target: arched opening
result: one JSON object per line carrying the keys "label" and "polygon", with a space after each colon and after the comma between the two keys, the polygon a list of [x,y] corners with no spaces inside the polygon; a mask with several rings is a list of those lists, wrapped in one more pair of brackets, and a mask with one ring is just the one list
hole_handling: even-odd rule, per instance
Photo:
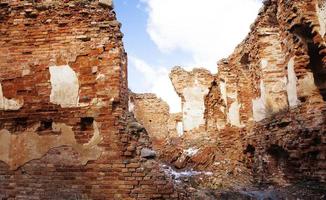
{"label": "arched opening", "polygon": [[298,25],[293,27],[291,31],[297,37],[305,44],[308,52],[309,60],[309,67],[313,73],[314,77],[314,80],[315,84],[319,90],[321,95],[322,96],[324,101],[326,100],[326,67],[324,61],[323,63],[323,58],[324,56],[321,50],[325,47],[320,47],[316,44],[314,43],[313,39],[317,33],[313,33],[312,28],[308,25],[310,24],[301,24],[303,25]]}

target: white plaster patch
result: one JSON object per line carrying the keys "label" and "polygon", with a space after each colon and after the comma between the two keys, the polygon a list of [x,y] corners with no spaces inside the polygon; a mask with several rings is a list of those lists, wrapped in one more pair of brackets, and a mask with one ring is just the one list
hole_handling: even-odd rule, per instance
{"label": "white plaster patch", "polygon": [[261,68],[263,69],[267,67],[268,65],[268,60],[264,59],[262,59],[261,62]]}
{"label": "white plaster patch", "polygon": [[176,127],[177,133],[179,137],[183,135],[184,134],[183,127],[183,123],[181,122],[177,122]]}
{"label": "white plaster patch", "polygon": [[320,5],[316,4],[317,15],[319,20],[320,28],[320,34],[324,37],[326,33],[326,4],[324,1],[323,4],[319,6]]}
{"label": "white plaster patch", "polygon": [[23,106],[24,102],[21,100],[11,99],[7,99],[7,98],[3,96],[2,84],[0,82],[0,110],[18,110]]}
{"label": "white plaster patch", "polygon": [[197,128],[201,125],[205,124],[204,116],[205,108],[204,99],[205,95],[207,95],[209,91],[208,88],[206,88],[198,86],[194,86],[192,87],[188,87],[183,90],[183,95],[185,99],[185,101],[183,105],[183,121],[184,129],[185,131],[189,131],[195,128]]}
{"label": "white plaster patch", "polygon": [[200,149],[193,148],[189,148],[185,150],[184,149],[184,153],[188,156],[191,157],[197,154],[199,150]]}
{"label": "white plaster patch", "polygon": [[224,106],[220,106],[220,111],[225,114],[225,107]]}
{"label": "white plaster patch", "polygon": [[51,77],[50,79],[52,88],[50,96],[50,102],[51,102],[55,104],[61,105],[62,108],[73,107],[78,107],[79,101],[79,84],[78,79],[76,74],[70,66],[66,65],[62,65],[64,66],[50,66],[49,69]]}
{"label": "white plaster patch", "polygon": [[227,113],[228,117],[229,123],[234,126],[241,127],[240,120],[240,110],[241,104],[239,104],[237,100],[231,104],[229,110],[228,115]]}
{"label": "white plaster patch", "polygon": [[134,110],[135,106],[133,102],[129,99],[128,104],[129,113],[130,112],[134,112]]}
{"label": "white plaster patch", "polygon": [[259,121],[263,120],[267,116],[266,111],[266,93],[264,83],[262,79],[260,85],[260,90],[261,94],[260,98],[255,99],[251,102],[253,102],[253,115],[254,121],[258,122]]}
{"label": "white plaster patch", "polygon": [[43,157],[50,149],[65,146],[69,146],[73,148],[78,154],[78,160],[81,164],[85,165],[90,160],[95,160],[99,158],[102,153],[102,148],[97,146],[103,139],[100,133],[100,125],[94,121],[93,126],[94,131],[93,136],[88,143],[84,144],[80,144],[76,141],[74,133],[71,127],[65,124],[61,123],[52,123],[52,131],[62,133],[59,135],[38,135],[36,131],[40,127],[40,123],[34,125],[34,126],[19,134],[11,134],[8,130],[4,129],[0,130],[0,160],[6,162],[10,167],[10,169],[14,170],[28,162],[32,160],[39,159]]}
{"label": "white plaster patch", "polygon": [[298,100],[297,89],[297,79],[294,68],[294,58],[291,58],[288,64],[288,76],[287,91],[289,106],[292,108],[297,106],[299,102]]}
{"label": "white plaster patch", "polygon": [[231,104],[227,111],[227,117],[228,123],[229,123],[234,126],[241,127],[240,116],[240,110],[241,104],[239,104],[238,100],[238,96],[237,92],[229,92],[228,94],[227,92],[227,97],[233,99],[233,103],[231,103]]}
{"label": "white plaster patch", "polygon": [[220,90],[222,97],[222,98],[224,101],[225,105],[227,105],[227,94],[226,83],[222,81],[220,83]]}

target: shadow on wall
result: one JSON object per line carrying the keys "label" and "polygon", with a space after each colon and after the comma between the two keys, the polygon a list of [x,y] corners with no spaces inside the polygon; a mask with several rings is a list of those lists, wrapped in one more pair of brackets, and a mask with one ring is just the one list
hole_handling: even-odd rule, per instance
{"label": "shadow on wall", "polygon": [[312,71],[314,76],[314,81],[319,90],[321,95],[322,95],[324,101],[326,101],[326,66],[324,62],[323,63],[323,58],[325,53],[321,51],[326,47],[319,47],[314,43],[313,38],[316,36],[317,32],[313,33],[313,31],[311,27],[307,24],[301,24],[303,25],[298,25],[293,27],[291,31],[296,36],[306,45],[308,52],[309,58],[310,64],[309,62],[309,67]]}

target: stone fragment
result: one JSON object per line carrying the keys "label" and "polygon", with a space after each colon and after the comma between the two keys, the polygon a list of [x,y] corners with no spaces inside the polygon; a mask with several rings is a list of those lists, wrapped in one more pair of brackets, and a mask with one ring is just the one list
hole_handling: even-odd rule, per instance
{"label": "stone fragment", "polygon": [[141,157],[144,158],[148,159],[152,159],[156,157],[156,153],[155,151],[148,148],[143,148],[141,151]]}
{"label": "stone fragment", "polygon": [[129,132],[133,133],[137,133],[142,131],[143,129],[144,131],[144,126],[137,122],[131,122],[130,124],[129,122],[127,129],[128,127]]}

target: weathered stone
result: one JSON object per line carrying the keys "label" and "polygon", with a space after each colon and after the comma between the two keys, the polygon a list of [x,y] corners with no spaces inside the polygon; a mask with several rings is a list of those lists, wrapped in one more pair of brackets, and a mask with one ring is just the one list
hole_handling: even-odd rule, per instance
{"label": "weathered stone", "polygon": [[148,159],[152,159],[156,157],[156,152],[153,150],[147,148],[143,148],[141,151],[141,157],[144,158]]}
{"label": "weathered stone", "polygon": [[139,132],[144,130],[144,126],[141,124],[137,122],[133,122],[129,124],[128,125],[128,130],[130,130],[132,132]]}

